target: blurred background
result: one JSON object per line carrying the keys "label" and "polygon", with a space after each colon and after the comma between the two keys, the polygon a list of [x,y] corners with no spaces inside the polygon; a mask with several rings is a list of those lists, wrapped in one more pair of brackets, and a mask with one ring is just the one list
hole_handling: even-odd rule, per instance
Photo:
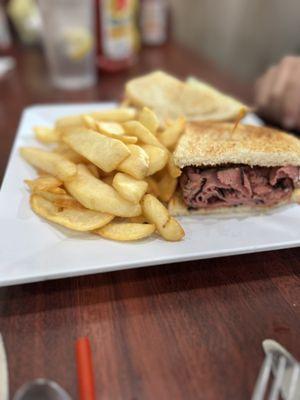
{"label": "blurred background", "polygon": [[94,85],[98,69],[113,72],[131,68],[134,64],[139,62],[138,55],[143,46],[162,46],[171,40],[190,48],[193,52],[214,62],[216,66],[243,82],[252,82],[270,65],[277,62],[283,55],[300,52],[300,0],[168,0],[5,0],[0,0],[0,52],[1,58],[0,73],[14,67],[14,60],[5,56],[9,55],[9,51],[16,43],[43,50],[48,63],[48,68],[53,84],[58,87],[73,89]]}
{"label": "blurred background", "polygon": [[300,4],[299,0],[187,0],[171,0],[173,16],[173,31],[177,40],[187,45],[196,51],[216,61],[219,66],[226,69],[239,78],[248,81],[252,80],[263,72],[269,65],[277,62],[286,54],[298,54],[300,50]]}

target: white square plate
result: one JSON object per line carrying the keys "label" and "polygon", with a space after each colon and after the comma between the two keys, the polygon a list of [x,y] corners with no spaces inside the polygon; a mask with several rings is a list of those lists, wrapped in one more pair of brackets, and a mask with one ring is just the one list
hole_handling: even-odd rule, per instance
{"label": "white square plate", "polygon": [[[186,238],[178,243],[167,242],[155,236],[144,241],[133,243],[120,243],[107,240],[92,235],[73,232],[42,220],[31,211],[28,201],[29,195],[23,180],[27,178],[35,178],[36,172],[22,160],[18,153],[18,147],[37,145],[32,134],[32,125],[50,125],[60,116],[85,112],[97,109],[110,108],[112,104],[97,104],[50,105],[34,106],[26,109],[23,114],[0,194],[0,286],[109,271],[121,269],[237,254],[298,246],[300,242],[300,207],[296,205],[282,207],[267,214],[248,217],[219,218],[215,217],[182,217],[181,221],[186,232]],[[248,116],[246,122],[258,124],[259,120],[254,116]]]}

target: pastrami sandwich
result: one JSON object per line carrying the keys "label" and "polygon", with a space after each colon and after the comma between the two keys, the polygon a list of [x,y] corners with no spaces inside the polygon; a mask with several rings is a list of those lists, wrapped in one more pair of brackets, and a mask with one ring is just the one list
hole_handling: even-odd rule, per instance
{"label": "pastrami sandwich", "polygon": [[300,140],[289,134],[269,128],[240,125],[235,128],[233,123],[204,122],[202,123],[189,123],[174,152],[174,163],[183,170],[179,180],[179,188],[169,205],[170,212],[174,215],[186,215],[192,212],[200,214],[237,212],[264,211],[283,204],[300,201]]}

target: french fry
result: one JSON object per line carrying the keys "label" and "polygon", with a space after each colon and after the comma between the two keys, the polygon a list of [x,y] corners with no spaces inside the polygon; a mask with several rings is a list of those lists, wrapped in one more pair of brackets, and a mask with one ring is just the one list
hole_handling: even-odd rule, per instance
{"label": "french fry", "polygon": [[138,140],[135,136],[123,135],[119,137],[119,140],[126,144],[135,144],[139,141]]}
{"label": "french fry", "polygon": [[154,112],[148,108],[146,107],[145,107],[140,111],[139,116],[139,122],[147,128],[152,134],[156,135],[158,129],[160,124],[158,118]]}
{"label": "french fry", "polygon": [[82,127],[86,125],[87,121],[86,116],[95,119],[93,120],[104,121],[124,122],[132,120],[136,117],[136,109],[128,107],[127,108],[119,108],[108,110],[102,111],[98,111],[86,113],[82,115],[73,115],[64,117],[57,119],[55,126],[56,128],[60,129],[68,127]]}
{"label": "french fry", "polygon": [[146,181],[138,180],[126,174],[118,172],[113,179],[112,185],[119,193],[122,197],[129,201],[135,203],[133,204],[138,204],[145,193],[146,193],[148,185]]}
{"label": "french fry", "polygon": [[150,163],[148,171],[148,176],[155,174],[156,172],[161,170],[164,168],[168,161],[168,152],[166,149],[151,145],[141,145],[141,146],[149,156],[149,163]]}
{"label": "french fry", "polygon": [[49,191],[49,189],[52,189],[57,188],[63,184],[64,183],[60,180],[51,175],[45,175],[32,180],[25,180],[25,182],[29,187],[32,191],[39,190],[45,191]]}
{"label": "french fry", "polygon": [[100,121],[96,121],[95,124],[97,130],[101,133],[105,135],[114,137],[118,138],[120,136],[125,134],[124,128],[123,127],[120,123],[116,122],[110,122]]}
{"label": "french fry", "polygon": [[298,188],[296,189],[294,189],[291,196],[291,200],[296,203],[300,204],[300,189]]}
{"label": "french fry", "polygon": [[89,115],[95,119],[101,121],[105,121],[124,122],[132,120],[136,117],[137,112],[134,108],[126,107],[123,107],[114,109],[95,112],[90,113]]}
{"label": "french fry", "polygon": [[89,115],[82,115],[82,120],[84,124],[85,127],[89,129],[96,130],[97,130],[97,122],[94,118]]}
{"label": "french fry", "polygon": [[125,135],[125,131],[120,123],[110,122],[96,121],[95,124],[95,130],[104,135],[113,138],[117,139],[123,142],[124,143],[133,144],[137,143],[138,139],[136,137],[132,136]]}
{"label": "french fry", "polygon": [[57,130],[52,128],[40,126],[36,126],[33,128],[35,135],[36,139],[41,142],[46,144],[50,143],[54,143],[59,141],[60,139],[60,132]]}
{"label": "french fry", "polygon": [[181,171],[179,167],[176,166],[174,162],[173,156],[174,155],[170,154],[167,166],[168,167],[168,171],[171,177],[176,178],[177,178],[181,175]]}
{"label": "french fry", "polygon": [[81,115],[74,115],[72,116],[68,116],[60,118],[56,120],[55,128],[59,130],[63,129],[67,127],[84,126],[84,122]]}
{"label": "french fry", "polygon": [[78,202],[73,197],[66,193],[58,193],[42,190],[37,190],[33,191],[33,194],[40,196],[54,204],[59,207],[72,208],[83,208],[83,206]]}
{"label": "french fry", "polygon": [[124,222],[112,222],[94,232],[105,238],[118,241],[134,241],[142,239],[150,236],[155,230],[155,225],[151,224],[132,223]]}
{"label": "french fry", "polygon": [[44,218],[50,221],[74,230],[79,231],[89,231],[97,229],[107,224],[114,218],[112,215],[100,213],[82,208],[81,209],[69,208],[63,208],[54,204],[50,201],[40,196],[36,195],[32,195],[30,199],[31,208],[35,213]]}
{"label": "french fry", "polygon": [[66,190],[60,187],[54,187],[56,188],[51,188],[47,190],[49,193],[60,194],[67,194]]}
{"label": "french fry", "polygon": [[147,219],[142,215],[139,215],[141,216],[127,218],[126,221],[133,223],[137,223],[142,224],[148,223]]}
{"label": "french fry", "polygon": [[78,165],[78,171],[76,177],[71,181],[64,184],[68,192],[80,203],[85,207],[89,209],[122,217],[131,217],[141,215],[141,208],[139,204],[134,204],[129,202],[120,196],[118,192],[113,188],[100,180],[94,177],[88,169],[83,165]]}
{"label": "french fry", "polygon": [[22,148],[20,152],[24,159],[37,168],[40,176],[34,180],[25,180],[32,192],[30,200],[31,207],[35,213],[50,221],[77,231],[91,231],[105,238],[120,241],[133,241],[151,236],[156,229],[164,239],[171,241],[181,240],[184,236],[184,231],[178,222],[170,216],[164,205],[159,201],[168,202],[174,194],[181,171],[175,164],[171,152],[174,148],[185,126],[184,118],[179,118],[175,121],[169,121],[163,128],[155,113],[146,107],[138,111],[126,103],[121,107],[113,109],[63,117],[56,121],[54,128],[34,127],[36,138],[43,143],[56,143],[55,148],[48,152],[37,148]]}
{"label": "french fry", "polygon": [[64,142],[68,144],[72,149],[86,158],[100,168],[106,172],[111,172],[125,159],[130,155],[130,151],[125,144],[118,140],[110,138],[106,136],[89,129],[78,127],[80,128],[73,128],[63,134],[62,138]]}
{"label": "french fry", "polygon": [[59,198],[53,201],[53,204],[58,207],[61,208],[65,208],[80,209],[84,209],[84,207],[78,202],[70,196],[72,198],[68,199]]}
{"label": "french fry", "polygon": [[153,177],[148,177],[145,179],[148,184],[148,186],[147,193],[152,194],[156,197],[159,197],[160,195],[160,191],[158,183]]}
{"label": "french fry", "polygon": [[176,189],[177,185],[177,179],[172,177],[168,172],[167,170],[163,175],[161,179],[158,181],[159,191],[160,192],[159,197],[162,201],[167,202],[170,200],[174,193]]}
{"label": "french fry", "polygon": [[60,154],[65,158],[72,162],[76,164],[81,163],[86,163],[88,160],[78,153],[76,152],[72,149],[65,143],[61,142],[54,148],[53,152]]}
{"label": "french fry", "polygon": [[156,136],[152,133],[142,124],[138,121],[128,121],[123,124],[123,126],[125,130],[128,135],[136,136],[140,142],[145,143],[143,144],[148,144],[162,148],[164,148],[163,144],[158,140]]}
{"label": "french fry", "polygon": [[180,136],[183,132],[185,127],[185,118],[181,117],[176,120],[170,125],[161,133],[157,136],[162,144],[169,149],[173,149],[176,145],[178,141]]}
{"label": "french fry", "polygon": [[24,147],[20,149],[21,156],[29,163],[35,167],[49,174],[54,176],[63,181],[69,180],[76,175],[77,169],[75,164],[65,158],[61,155],[53,152],[48,152],[44,150],[37,148],[28,147]]}
{"label": "french fry", "polygon": [[183,229],[179,223],[175,219],[169,215],[168,211],[166,208],[157,198],[150,194],[144,196],[142,203],[142,207],[143,213],[147,219],[150,223],[155,225],[157,230],[163,238],[169,241],[178,241],[182,239],[185,234]]}
{"label": "french fry", "polygon": [[149,157],[145,151],[141,147],[137,145],[128,145],[128,149],[130,150],[130,156],[123,161],[123,162],[119,164],[117,168],[118,170],[134,177],[134,178],[142,180],[147,176],[149,167]]}
{"label": "french fry", "polygon": [[56,144],[56,145],[53,149],[54,152],[60,154],[62,154],[71,148],[66,144],[61,141],[60,142]]}

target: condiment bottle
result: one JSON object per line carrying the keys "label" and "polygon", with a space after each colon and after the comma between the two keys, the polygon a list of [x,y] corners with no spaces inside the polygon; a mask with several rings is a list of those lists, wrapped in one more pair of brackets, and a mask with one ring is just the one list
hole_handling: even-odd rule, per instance
{"label": "condiment bottle", "polygon": [[142,42],[147,45],[160,45],[165,43],[167,39],[168,31],[168,16],[169,12],[168,8],[168,4],[166,0],[142,0],[141,3],[140,14],[141,36]]}
{"label": "condiment bottle", "polygon": [[136,57],[138,46],[138,35],[135,20],[137,5],[136,0],[96,0],[97,54],[97,63],[100,69],[110,72],[118,71],[129,68],[134,62]]}

